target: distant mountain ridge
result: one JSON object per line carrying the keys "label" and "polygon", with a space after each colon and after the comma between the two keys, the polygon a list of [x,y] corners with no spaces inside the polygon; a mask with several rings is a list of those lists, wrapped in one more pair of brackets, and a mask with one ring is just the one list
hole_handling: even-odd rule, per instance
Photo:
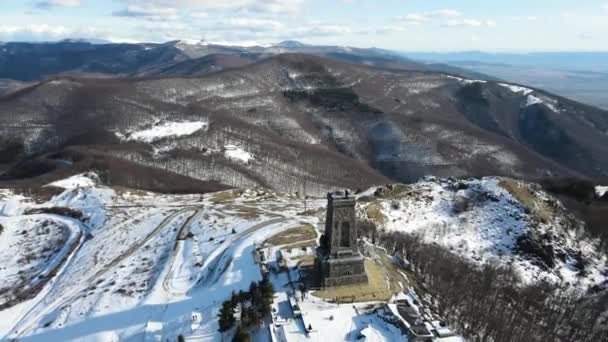
{"label": "distant mountain ridge", "polygon": [[[367,49],[353,48],[341,46],[317,46],[304,44],[296,41],[287,41],[268,47],[255,46],[247,47],[220,45],[207,42],[192,43],[181,41],[173,41],[160,44],[152,43],[129,44],[125,43],[114,43],[102,44],[92,43],[85,40],[64,40],[66,41],[43,43],[5,43],[0,51],[0,78],[22,81],[37,81],[60,75],[68,75],[90,77],[136,77],[162,75],[167,75],[168,70],[176,70],[176,75],[186,75],[178,64],[183,63],[195,65],[197,59],[214,57],[214,66],[201,64],[202,70],[189,69],[192,75],[198,75],[244,65],[246,61],[255,62],[281,53],[302,53],[378,67],[413,70],[432,70],[433,66],[415,62],[390,51],[375,48]],[[453,73],[471,76],[468,70],[445,66],[441,67],[449,70]],[[241,63],[235,63],[235,59],[241,59]],[[224,64],[224,58],[229,60]]]}
{"label": "distant mountain ridge", "polygon": [[401,55],[423,63],[446,63],[452,66],[510,81],[525,84],[550,91],[569,98],[603,108],[608,110],[608,93],[604,90],[608,89],[608,52],[580,52],[512,53],[458,52],[448,53],[405,53]]}

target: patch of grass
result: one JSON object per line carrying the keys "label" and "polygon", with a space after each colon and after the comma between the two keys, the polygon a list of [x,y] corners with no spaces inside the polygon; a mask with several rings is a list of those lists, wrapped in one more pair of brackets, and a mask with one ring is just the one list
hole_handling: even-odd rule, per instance
{"label": "patch of grass", "polygon": [[276,246],[288,245],[289,244],[291,248],[301,247],[303,246],[296,246],[293,244],[300,243],[309,243],[317,237],[316,231],[311,224],[304,225],[292,228],[280,233],[273,236],[266,241],[266,243]]}
{"label": "patch of grass", "polygon": [[[395,271],[390,271],[385,265],[385,261],[379,260],[365,259],[365,268],[368,279],[368,284],[358,284],[326,288],[323,290],[316,291],[312,294],[329,301],[350,302],[385,301],[391,298],[393,294],[402,290],[397,281],[405,281],[403,277]],[[398,277],[393,274],[397,273]]]}
{"label": "patch of grass", "polygon": [[499,181],[499,185],[510,193],[516,200],[529,209],[531,214],[532,214],[544,222],[548,222],[554,216],[554,210],[545,203],[545,201],[537,197],[524,182],[523,182],[508,178],[504,178]]}
{"label": "patch of grass", "polygon": [[314,247],[318,246],[316,238],[311,239],[303,241],[300,241],[293,243],[282,245],[284,247],[290,249],[296,249],[310,247]]}
{"label": "patch of grass", "polygon": [[370,204],[365,208],[365,211],[368,218],[374,223],[379,226],[385,223],[386,223],[387,219],[383,212],[382,211],[382,206],[380,202],[375,202]]}
{"label": "patch of grass", "polygon": [[294,259],[298,260],[298,265],[308,265],[308,266],[316,264],[315,263],[315,258],[317,258],[313,255],[304,255]]}
{"label": "patch of grass", "polygon": [[218,204],[230,202],[240,197],[241,193],[239,190],[231,190],[227,191],[225,191],[214,193],[209,200],[215,204]]}
{"label": "patch of grass", "polygon": [[390,289],[392,293],[397,293],[403,290],[408,287],[408,280],[403,274],[399,272],[399,268],[393,261],[390,257],[383,253],[378,259],[388,277]]}
{"label": "patch of grass", "polygon": [[226,208],[228,209],[232,209],[237,211],[236,215],[241,218],[248,219],[253,219],[259,217],[259,210],[256,208],[243,205],[233,205]]}

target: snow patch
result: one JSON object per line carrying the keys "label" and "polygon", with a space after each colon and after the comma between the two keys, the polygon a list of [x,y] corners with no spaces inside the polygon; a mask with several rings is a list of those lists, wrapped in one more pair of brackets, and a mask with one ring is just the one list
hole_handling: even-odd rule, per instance
{"label": "snow patch", "polygon": [[479,83],[487,83],[487,81],[483,80],[477,80],[467,79],[459,77],[449,75],[445,75],[446,77],[450,79],[454,79],[461,83],[468,85],[468,84]]}
{"label": "snow patch", "polygon": [[514,85],[503,83],[498,83],[500,86],[508,88],[510,90],[515,93],[521,93],[524,95],[528,95],[532,93],[533,91],[534,90],[525,87]]}
{"label": "snow patch", "polygon": [[555,104],[545,100],[533,95],[528,95],[527,98],[526,107],[532,106],[538,104],[543,104],[553,111],[559,113],[560,111],[555,105]]}
{"label": "snow patch", "polygon": [[240,161],[245,163],[249,163],[249,161],[254,159],[253,154],[250,153],[235,145],[225,145],[225,157],[233,160]]}
{"label": "snow patch", "polygon": [[200,130],[205,129],[210,125],[207,121],[193,121],[189,122],[172,122],[158,123],[149,129],[133,132],[129,132],[125,134],[117,133],[116,134],[121,140],[130,141],[137,141],[150,143],[171,137],[179,137],[191,135]]}
{"label": "snow patch", "polygon": [[89,172],[77,175],[62,180],[56,181],[46,185],[47,186],[52,186],[67,189],[72,189],[84,187],[93,187],[101,182],[98,175],[92,172]]}
{"label": "snow patch", "polygon": [[600,197],[604,196],[607,192],[608,194],[608,186],[597,186],[595,189],[597,196]]}

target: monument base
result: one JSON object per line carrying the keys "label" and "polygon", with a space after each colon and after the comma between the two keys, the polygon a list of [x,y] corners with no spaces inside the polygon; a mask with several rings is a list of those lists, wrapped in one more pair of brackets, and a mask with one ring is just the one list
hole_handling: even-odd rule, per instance
{"label": "monument base", "polygon": [[368,281],[365,269],[363,256],[359,254],[353,254],[355,255],[340,257],[330,257],[323,261],[322,265],[323,271],[324,286],[329,287],[365,283]]}

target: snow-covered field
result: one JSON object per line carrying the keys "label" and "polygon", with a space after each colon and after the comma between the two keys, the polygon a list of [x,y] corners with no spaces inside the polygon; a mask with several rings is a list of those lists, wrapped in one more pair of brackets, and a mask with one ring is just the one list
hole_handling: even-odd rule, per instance
{"label": "snow-covered field", "polygon": [[[0,202],[4,231],[0,236],[3,275],[13,274],[24,268],[17,262],[19,247],[30,235],[21,236],[19,231],[31,226],[31,234],[49,228],[51,236],[37,235],[27,243],[33,246],[30,251],[39,257],[27,261],[32,265],[21,281],[32,284],[43,274],[54,268],[54,274],[33,297],[0,312],[0,336],[8,338],[25,338],[32,341],[60,341],[71,340],[94,341],[133,340],[175,340],[179,334],[199,336],[197,340],[216,341],[221,340],[216,318],[219,305],[235,291],[248,288],[250,283],[261,279],[261,272],[253,257],[253,247],[275,234],[303,223],[318,224],[318,217],[295,215],[303,210],[301,202],[289,197],[254,191],[234,194],[229,192],[219,194],[170,196],[137,191],[117,190],[101,186],[88,186],[96,182],[83,174],[57,183],[67,188],[63,193],[41,205],[3,190]],[[74,220],[52,215],[23,215],[24,210],[42,207],[66,207],[83,211],[83,220]],[[49,244],[63,246],[60,250],[53,249],[49,255],[37,252]],[[14,278],[2,276],[0,288],[14,286]],[[193,312],[202,318],[194,330],[191,323]],[[323,201],[308,200],[309,208],[323,206]],[[82,231],[84,238],[71,247],[77,231]],[[74,227],[70,231],[63,226]]]}
{"label": "snow-covered field", "polygon": [[[325,200],[308,199],[308,212],[304,214],[303,202],[295,197],[258,190],[232,191],[202,195],[166,195],[100,186],[95,174],[85,173],[52,184],[66,188],[64,192],[45,202],[0,189],[0,300],[4,301],[24,288],[28,293],[0,311],[0,337],[37,341],[109,341],[174,340],[181,334],[190,340],[218,341],[223,338],[218,331],[217,315],[221,302],[229,298],[233,291],[246,290],[252,281],[259,281],[262,276],[253,251],[273,235],[307,223],[321,230]],[[548,195],[530,188],[540,207],[527,208],[512,194],[504,188],[499,178],[463,181],[431,179],[407,186],[407,190],[394,198],[372,197],[373,201],[359,204],[363,217],[373,205],[383,214],[382,229],[419,233],[425,242],[438,243],[475,262],[495,262],[513,265],[526,281],[546,279],[586,288],[605,280],[606,256],[598,251],[592,240],[563,227],[569,220],[556,203],[556,216],[543,222],[533,220],[545,203],[552,203]],[[301,304],[305,321],[287,320],[280,330],[271,331],[263,327],[253,335],[258,339],[279,333],[286,341],[315,340],[355,340],[362,336],[373,342],[401,340],[400,331],[385,321],[375,308],[377,303],[350,305],[329,304],[309,294]],[[528,257],[514,251],[519,238],[532,231],[551,237],[557,257],[555,267],[544,269]],[[276,311],[287,316],[290,288],[285,273],[278,273],[271,279],[277,291],[274,304]],[[68,208],[82,212],[82,219],[75,219],[44,213],[25,215],[32,210]],[[581,257],[585,259],[585,275],[576,267]],[[314,327],[307,338],[302,323]],[[272,262],[273,251],[269,251],[265,262]],[[361,195],[372,195],[373,189]]]}
{"label": "snow-covered field", "polygon": [[[470,260],[480,264],[488,262],[514,266],[525,283],[543,280],[579,287],[585,289],[605,282],[608,269],[607,257],[598,246],[596,241],[583,235],[579,230],[566,228],[569,221],[563,208],[546,194],[523,185],[524,189],[530,189],[534,207],[528,208],[503,187],[500,178],[489,177],[481,180],[471,180],[462,182],[432,179],[411,185],[411,189],[394,199],[381,200],[379,207],[377,202],[361,205],[361,215],[368,216],[371,208],[376,207],[384,215],[379,228],[389,231],[398,231],[419,234],[426,243],[437,243]],[[555,255],[555,265],[544,268],[529,255],[518,253],[518,239],[529,235],[538,246],[550,245]],[[557,208],[555,213],[543,213],[548,202]],[[576,268],[578,262],[585,264],[584,272]],[[539,221],[538,215],[548,216]]]}

